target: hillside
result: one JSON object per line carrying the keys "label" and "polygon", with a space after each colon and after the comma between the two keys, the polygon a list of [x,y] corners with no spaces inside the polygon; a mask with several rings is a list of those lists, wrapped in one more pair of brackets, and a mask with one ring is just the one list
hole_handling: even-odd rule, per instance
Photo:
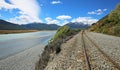
{"label": "hillside", "polygon": [[80,29],[84,29],[90,26],[90,25],[82,23],[83,22],[72,22],[65,24],[73,29],[75,29],[79,28]]}
{"label": "hillside", "polygon": [[101,19],[96,23],[95,23],[88,29],[91,31],[103,33],[117,36],[120,36],[120,4],[118,4],[113,11],[109,12],[111,13],[107,15]]}
{"label": "hillside", "polygon": [[57,30],[57,29],[59,26],[55,24],[51,24],[39,23],[32,23],[21,25],[16,24],[9,22],[8,22],[4,20],[1,20],[0,18],[0,30]]}

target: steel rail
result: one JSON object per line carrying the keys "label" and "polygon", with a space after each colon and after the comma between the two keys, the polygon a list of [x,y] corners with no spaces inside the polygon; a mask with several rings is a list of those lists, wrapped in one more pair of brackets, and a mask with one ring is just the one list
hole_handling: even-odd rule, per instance
{"label": "steel rail", "polygon": [[84,35],[84,31],[82,31],[82,40],[83,46],[82,44],[83,49],[86,62],[86,64],[87,70],[91,70],[91,68],[88,56],[86,50],[84,38],[83,33]]}

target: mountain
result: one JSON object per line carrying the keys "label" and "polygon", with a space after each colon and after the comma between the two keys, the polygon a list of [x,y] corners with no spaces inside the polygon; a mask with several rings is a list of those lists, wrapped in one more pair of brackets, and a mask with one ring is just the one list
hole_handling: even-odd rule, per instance
{"label": "mountain", "polygon": [[51,24],[39,23],[28,23],[30,24],[22,25],[22,26],[29,29],[34,30],[34,29],[41,30],[56,30],[60,27],[59,26],[55,24]]}
{"label": "mountain", "polygon": [[83,22],[72,22],[65,24],[73,29],[78,29],[76,28],[84,29],[90,26],[90,25],[82,23]]}
{"label": "mountain", "polygon": [[26,29],[26,28],[19,25],[8,22],[0,19],[0,30],[19,30],[22,29],[20,30]]}
{"label": "mountain", "polygon": [[107,15],[101,19],[96,23],[95,23],[88,29],[91,31],[103,33],[113,35],[120,36],[120,4],[118,4],[113,11],[112,11]]}
{"label": "mountain", "polygon": [[0,18],[0,30],[57,30],[57,29],[59,26],[55,24],[51,24],[39,23],[31,23],[23,25],[18,25],[10,22],[6,22],[8,21],[2,20]]}

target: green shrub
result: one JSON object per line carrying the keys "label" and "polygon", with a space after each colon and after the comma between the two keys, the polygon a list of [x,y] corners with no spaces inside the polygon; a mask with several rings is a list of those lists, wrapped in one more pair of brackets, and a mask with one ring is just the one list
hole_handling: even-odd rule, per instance
{"label": "green shrub", "polygon": [[57,31],[55,35],[51,40],[50,42],[53,42],[60,38],[62,38],[62,39],[73,34],[78,33],[76,32],[80,31],[80,29],[76,29],[74,30],[72,29],[68,26],[63,26],[61,27],[57,30]]}
{"label": "green shrub", "polygon": [[114,29],[114,34],[118,36],[120,36],[120,26],[115,26]]}

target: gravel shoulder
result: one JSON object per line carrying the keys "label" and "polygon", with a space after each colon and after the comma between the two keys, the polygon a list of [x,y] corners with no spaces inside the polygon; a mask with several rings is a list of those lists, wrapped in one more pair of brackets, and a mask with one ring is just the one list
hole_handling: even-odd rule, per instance
{"label": "gravel shoulder", "polygon": [[45,47],[44,43],[43,45],[39,45],[26,50],[15,55],[14,55],[2,60],[0,60],[0,70],[35,70],[35,64],[39,59],[40,54],[41,54],[44,49],[44,45]]}
{"label": "gravel shoulder", "polygon": [[93,45],[89,39],[84,35],[84,37],[86,44],[87,51],[90,63],[91,69],[92,70],[119,70],[116,68],[115,67],[102,53],[98,50],[99,49],[94,46],[96,45]]}
{"label": "gravel shoulder", "polygon": [[113,36],[109,35],[101,34],[99,33],[87,32],[87,34],[99,47],[102,51],[103,51],[117,63],[119,64],[120,67],[120,37]]}

